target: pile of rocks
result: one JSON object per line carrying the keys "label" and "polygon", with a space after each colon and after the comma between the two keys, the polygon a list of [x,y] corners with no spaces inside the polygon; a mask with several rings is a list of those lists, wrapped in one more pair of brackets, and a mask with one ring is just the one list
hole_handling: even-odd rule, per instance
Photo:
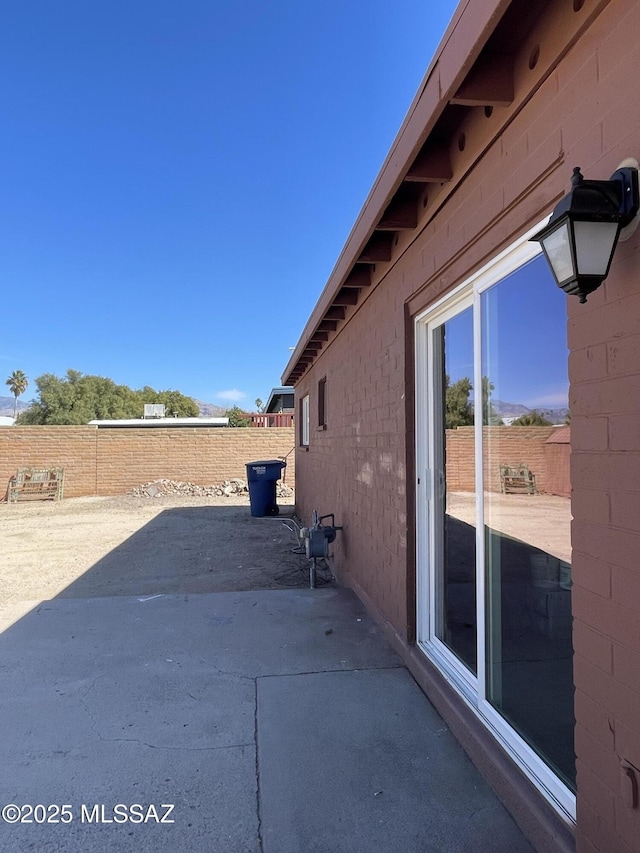
{"label": "pile of rocks", "polygon": [[[136,487],[127,494],[138,497],[161,497],[167,495],[176,495],[200,497],[227,497],[248,495],[248,486],[246,480],[236,479],[226,480],[220,485],[204,486],[188,482],[183,482],[166,479],[160,479]],[[291,497],[294,493],[293,488],[277,483],[276,492],[276,497]]]}

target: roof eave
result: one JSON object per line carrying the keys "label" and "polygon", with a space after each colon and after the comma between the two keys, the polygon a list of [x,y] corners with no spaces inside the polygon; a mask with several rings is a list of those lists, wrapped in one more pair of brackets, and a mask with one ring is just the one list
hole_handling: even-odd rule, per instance
{"label": "roof eave", "polygon": [[420,150],[447,105],[456,92],[512,0],[464,0],[458,6],[429,66],[423,80],[368,196],[282,375],[283,385],[295,384],[293,378],[294,370],[317,327],[345,282]]}

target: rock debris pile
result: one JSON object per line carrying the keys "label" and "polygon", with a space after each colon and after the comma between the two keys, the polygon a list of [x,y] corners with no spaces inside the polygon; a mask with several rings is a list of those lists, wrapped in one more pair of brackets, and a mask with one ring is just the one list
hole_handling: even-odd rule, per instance
{"label": "rock debris pile", "polygon": [[[237,479],[225,480],[222,484],[207,486],[200,485],[189,482],[183,482],[166,479],[159,479],[133,488],[128,494],[137,497],[161,497],[167,495],[178,495],[200,497],[227,497],[248,495],[248,486],[245,480]],[[280,498],[293,496],[294,490],[288,486],[276,483],[276,496]]]}

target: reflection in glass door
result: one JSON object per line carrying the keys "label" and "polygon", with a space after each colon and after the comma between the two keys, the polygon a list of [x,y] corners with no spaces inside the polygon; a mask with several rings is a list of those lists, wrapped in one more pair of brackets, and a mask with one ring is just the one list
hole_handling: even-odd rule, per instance
{"label": "reflection in glass door", "polygon": [[575,774],[572,657],[569,438],[566,324],[566,296],[556,287],[541,253],[524,241],[418,320],[417,340],[418,596],[418,642],[546,795],[569,815],[575,815]]}
{"label": "reflection in glass door", "polygon": [[[545,260],[540,256],[482,293],[482,373],[489,390],[483,409],[483,447],[485,544],[487,673],[486,698],[571,788],[575,788],[575,775],[572,658],[570,507],[568,482],[565,496],[554,494],[545,462],[549,444],[562,426],[568,395],[566,331],[566,296],[554,285]],[[501,402],[506,399],[521,405],[524,413],[506,423],[496,415],[491,393]]]}
{"label": "reflection in glass door", "polygon": [[[474,461],[468,450],[473,448],[474,414],[472,394],[473,360],[473,314],[471,306],[433,330],[434,394],[434,534],[436,575],[435,580],[435,634],[474,675],[477,671],[475,520],[473,511],[469,512],[469,504],[460,493],[460,478],[464,477],[467,488],[472,492],[475,488]],[[466,441],[455,441],[459,433]]]}

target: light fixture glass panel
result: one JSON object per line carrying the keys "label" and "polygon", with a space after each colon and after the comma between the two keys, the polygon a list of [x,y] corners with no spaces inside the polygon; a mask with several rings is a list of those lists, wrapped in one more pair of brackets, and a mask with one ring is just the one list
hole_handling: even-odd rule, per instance
{"label": "light fixture glass panel", "polygon": [[542,244],[545,252],[557,281],[560,284],[575,277],[575,273],[571,249],[569,227],[568,220],[565,220],[560,226],[542,239]]}
{"label": "light fixture glass panel", "polygon": [[574,224],[575,244],[578,272],[581,275],[605,276],[608,270],[610,258],[615,246],[619,225],[616,223],[575,221]]}

